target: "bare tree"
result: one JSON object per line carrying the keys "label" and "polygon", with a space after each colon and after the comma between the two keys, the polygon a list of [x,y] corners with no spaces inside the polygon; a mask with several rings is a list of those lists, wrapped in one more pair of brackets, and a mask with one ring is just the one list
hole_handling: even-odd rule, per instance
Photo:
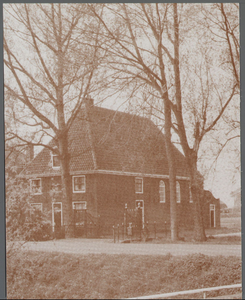
{"label": "bare tree", "polygon": [[[164,129],[166,140],[167,154],[169,163],[170,185],[171,223],[172,240],[177,238],[177,226],[175,198],[175,182],[174,159],[171,152],[171,128],[178,134],[181,146],[186,157],[189,169],[191,189],[195,207],[195,239],[201,241],[206,240],[201,211],[200,178],[197,168],[197,161],[200,145],[205,135],[213,130],[223,115],[237,90],[239,83],[233,81],[221,98],[217,90],[218,107],[213,111],[211,98],[215,92],[209,93],[218,86],[212,83],[212,76],[200,77],[201,82],[197,88],[202,88],[202,98],[198,99],[201,104],[201,110],[198,114],[197,106],[193,105],[194,120],[192,135],[185,117],[189,111],[188,102],[183,97],[183,93],[187,79],[184,75],[182,59],[189,56],[198,54],[192,52],[190,48],[185,40],[188,35],[192,39],[201,39],[202,34],[194,27],[198,25],[198,19],[201,14],[201,6],[169,4],[159,4],[135,4],[102,5],[101,7],[90,5],[91,10],[100,21],[104,28],[104,34],[113,41],[107,45],[113,58],[111,65],[112,69],[120,74],[118,78],[122,80],[136,80],[143,83],[144,87],[149,86],[149,90],[155,98],[161,99],[164,105],[163,110]],[[205,59],[206,63],[215,52],[211,52]],[[103,15],[99,15],[100,7],[103,11]],[[195,12],[195,18],[189,18]],[[207,65],[207,73],[211,70]],[[207,42],[212,43],[212,37]],[[218,80],[222,76],[218,73]],[[195,65],[195,56],[192,56]],[[204,89],[204,80],[205,82],[206,89]],[[191,54],[186,53],[187,49]],[[187,24],[190,19],[191,23]],[[113,18],[116,22],[112,22]]]}
{"label": "bare tree", "polygon": [[239,29],[239,3],[216,3],[211,5],[202,5],[202,9],[201,9],[203,17],[201,21],[202,26],[206,27],[210,32],[212,36],[214,41],[223,49],[220,59],[224,69],[229,69],[232,73],[235,81],[240,89],[240,52]]}
{"label": "bare tree", "polygon": [[[171,236],[172,240],[177,240],[178,236],[177,223],[176,196],[176,174],[171,139],[171,129],[172,125],[171,114],[171,102],[169,98],[169,88],[165,69],[166,67],[163,57],[163,51],[167,48],[163,45],[162,36],[164,29],[164,24],[169,6],[156,4],[152,6],[146,6],[153,10],[148,12],[144,4],[138,5],[133,5],[119,4],[117,5],[102,5],[101,7],[96,5],[90,5],[91,10],[95,16],[99,19],[104,28],[104,34],[110,42],[102,46],[107,48],[112,56],[111,65],[112,69],[116,73],[118,80],[124,80],[129,81],[136,80],[140,81],[145,85],[149,85],[156,90],[164,105],[164,126],[166,150],[169,166],[170,198],[171,228]],[[155,21],[152,24],[151,14],[154,14]],[[140,46],[147,41],[149,47]],[[102,16],[100,9],[105,12]],[[117,21],[112,23],[112,19]]]}
{"label": "bare tree", "polygon": [[[15,126],[8,127],[5,139],[14,140],[19,146],[28,143],[45,146],[60,158],[62,178],[62,192],[64,199],[64,223],[67,236],[73,236],[73,222],[71,194],[71,179],[69,168],[68,131],[84,100],[90,93],[96,91],[95,84],[98,68],[105,53],[98,47],[99,43],[98,35],[100,24],[88,17],[86,4],[81,5],[83,9],[77,9],[77,4],[5,4],[4,9],[4,54],[5,76],[5,94],[12,102],[6,104]],[[53,145],[45,143],[46,136],[52,137]],[[86,29],[89,26],[94,29],[94,34],[87,34]],[[32,129],[29,134],[23,134],[27,129]]]}

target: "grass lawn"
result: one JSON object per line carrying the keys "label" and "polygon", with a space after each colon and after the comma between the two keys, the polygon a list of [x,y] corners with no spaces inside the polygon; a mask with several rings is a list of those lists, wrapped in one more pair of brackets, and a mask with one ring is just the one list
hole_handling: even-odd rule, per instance
{"label": "grass lawn", "polygon": [[[202,244],[213,244],[232,245],[241,245],[241,237],[239,236],[229,236],[217,237],[209,236],[205,242],[202,242]],[[147,242],[146,240],[146,242],[158,244],[168,244],[172,243],[177,244],[175,243],[182,244],[187,244],[185,243],[191,244],[189,243],[196,244],[200,244],[200,242],[194,241],[193,238],[188,237],[184,237],[183,240],[181,240],[173,242],[171,241],[170,237],[166,238],[159,238],[151,240],[150,238]]]}
{"label": "grass lawn", "polygon": [[[215,228],[210,228],[205,230],[206,235],[208,239],[202,244],[225,244],[223,245],[230,244],[238,245],[241,244],[241,236],[214,236],[212,235],[225,234],[241,232],[241,225],[240,227],[236,226],[234,226],[230,228],[225,227]],[[190,230],[180,230],[179,234],[180,240],[176,242],[176,241],[173,243],[201,243],[194,240],[194,232]],[[169,231],[166,236],[166,233],[159,233],[158,232],[156,240],[152,234],[149,236],[152,238],[148,240],[148,242],[153,243],[172,243],[170,233]]]}
{"label": "grass lawn", "polygon": [[7,297],[13,299],[108,299],[125,298],[184,290],[238,283],[241,283],[241,260],[237,257],[221,257],[223,256],[211,257],[198,254],[178,257],[169,255],[163,256],[109,255],[100,254],[98,255],[78,255],[59,253],[50,253],[26,251],[20,251],[7,260]]}

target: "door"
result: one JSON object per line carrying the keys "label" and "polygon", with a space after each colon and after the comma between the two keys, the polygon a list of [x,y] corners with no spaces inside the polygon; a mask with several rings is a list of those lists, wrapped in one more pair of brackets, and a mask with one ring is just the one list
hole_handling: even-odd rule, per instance
{"label": "door", "polygon": [[210,204],[210,227],[212,228],[216,227],[215,212],[215,206],[214,204]]}
{"label": "door", "polygon": [[142,228],[144,228],[144,201],[142,200],[136,200],[136,211],[137,225],[141,227]]}
{"label": "door", "polygon": [[74,219],[75,227],[75,236],[78,237],[82,237],[87,236],[87,204],[85,201],[83,201],[78,202],[73,202]]}
{"label": "door", "polygon": [[56,238],[62,238],[63,234],[62,229],[63,222],[62,209],[62,203],[60,202],[55,202],[53,203],[52,204],[52,218],[53,228],[54,234]]}

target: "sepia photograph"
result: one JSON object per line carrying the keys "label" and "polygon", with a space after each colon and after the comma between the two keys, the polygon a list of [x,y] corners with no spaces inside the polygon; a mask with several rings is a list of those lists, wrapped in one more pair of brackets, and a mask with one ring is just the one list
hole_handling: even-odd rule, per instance
{"label": "sepia photograph", "polygon": [[7,299],[242,299],[241,198],[240,87],[240,3],[176,3],[3,3],[4,108],[5,156],[6,292]]}

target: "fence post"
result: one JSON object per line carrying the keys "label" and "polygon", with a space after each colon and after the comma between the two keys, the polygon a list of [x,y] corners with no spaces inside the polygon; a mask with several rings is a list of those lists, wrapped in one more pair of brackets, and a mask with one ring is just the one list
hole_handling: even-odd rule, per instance
{"label": "fence post", "polygon": [[149,225],[147,220],[146,225],[146,239],[148,239],[149,235]]}
{"label": "fence post", "polygon": [[156,221],[154,221],[154,236],[156,240]]}
{"label": "fence post", "polygon": [[113,238],[115,244],[115,229],[113,224]]}
{"label": "fence post", "polygon": [[91,221],[90,223],[90,237],[92,237],[93,230],[93,226]]}
{"label": "fence post", "polygon": [[87,210],[85,210],[85,227],[84,225],[85,229],[85,235],[87,239],[87,228],[88,230],[87,225],[88,225],[87,222]]}
{"label": "fence post", "polygon": [[118,243],[119,241],[120,233],[119,229],[120,231],[119,226],[119,224],[117,225],[118,229]]}
{"label": "fence post", "polygon": [[73,212],[73,216],[74,216],[73,220],[74,230],[74,235],[76,238],[76,211],[74,208]]}
{"label": "fence post", "polygon": [[124,223],[122,223],[122,240],[124,240]]}
{"label": "fence post", "polygon": [[124,226],[125,224],[124,233],[125,237],[127,237],[127,203],[125,204],[124,219]]}

